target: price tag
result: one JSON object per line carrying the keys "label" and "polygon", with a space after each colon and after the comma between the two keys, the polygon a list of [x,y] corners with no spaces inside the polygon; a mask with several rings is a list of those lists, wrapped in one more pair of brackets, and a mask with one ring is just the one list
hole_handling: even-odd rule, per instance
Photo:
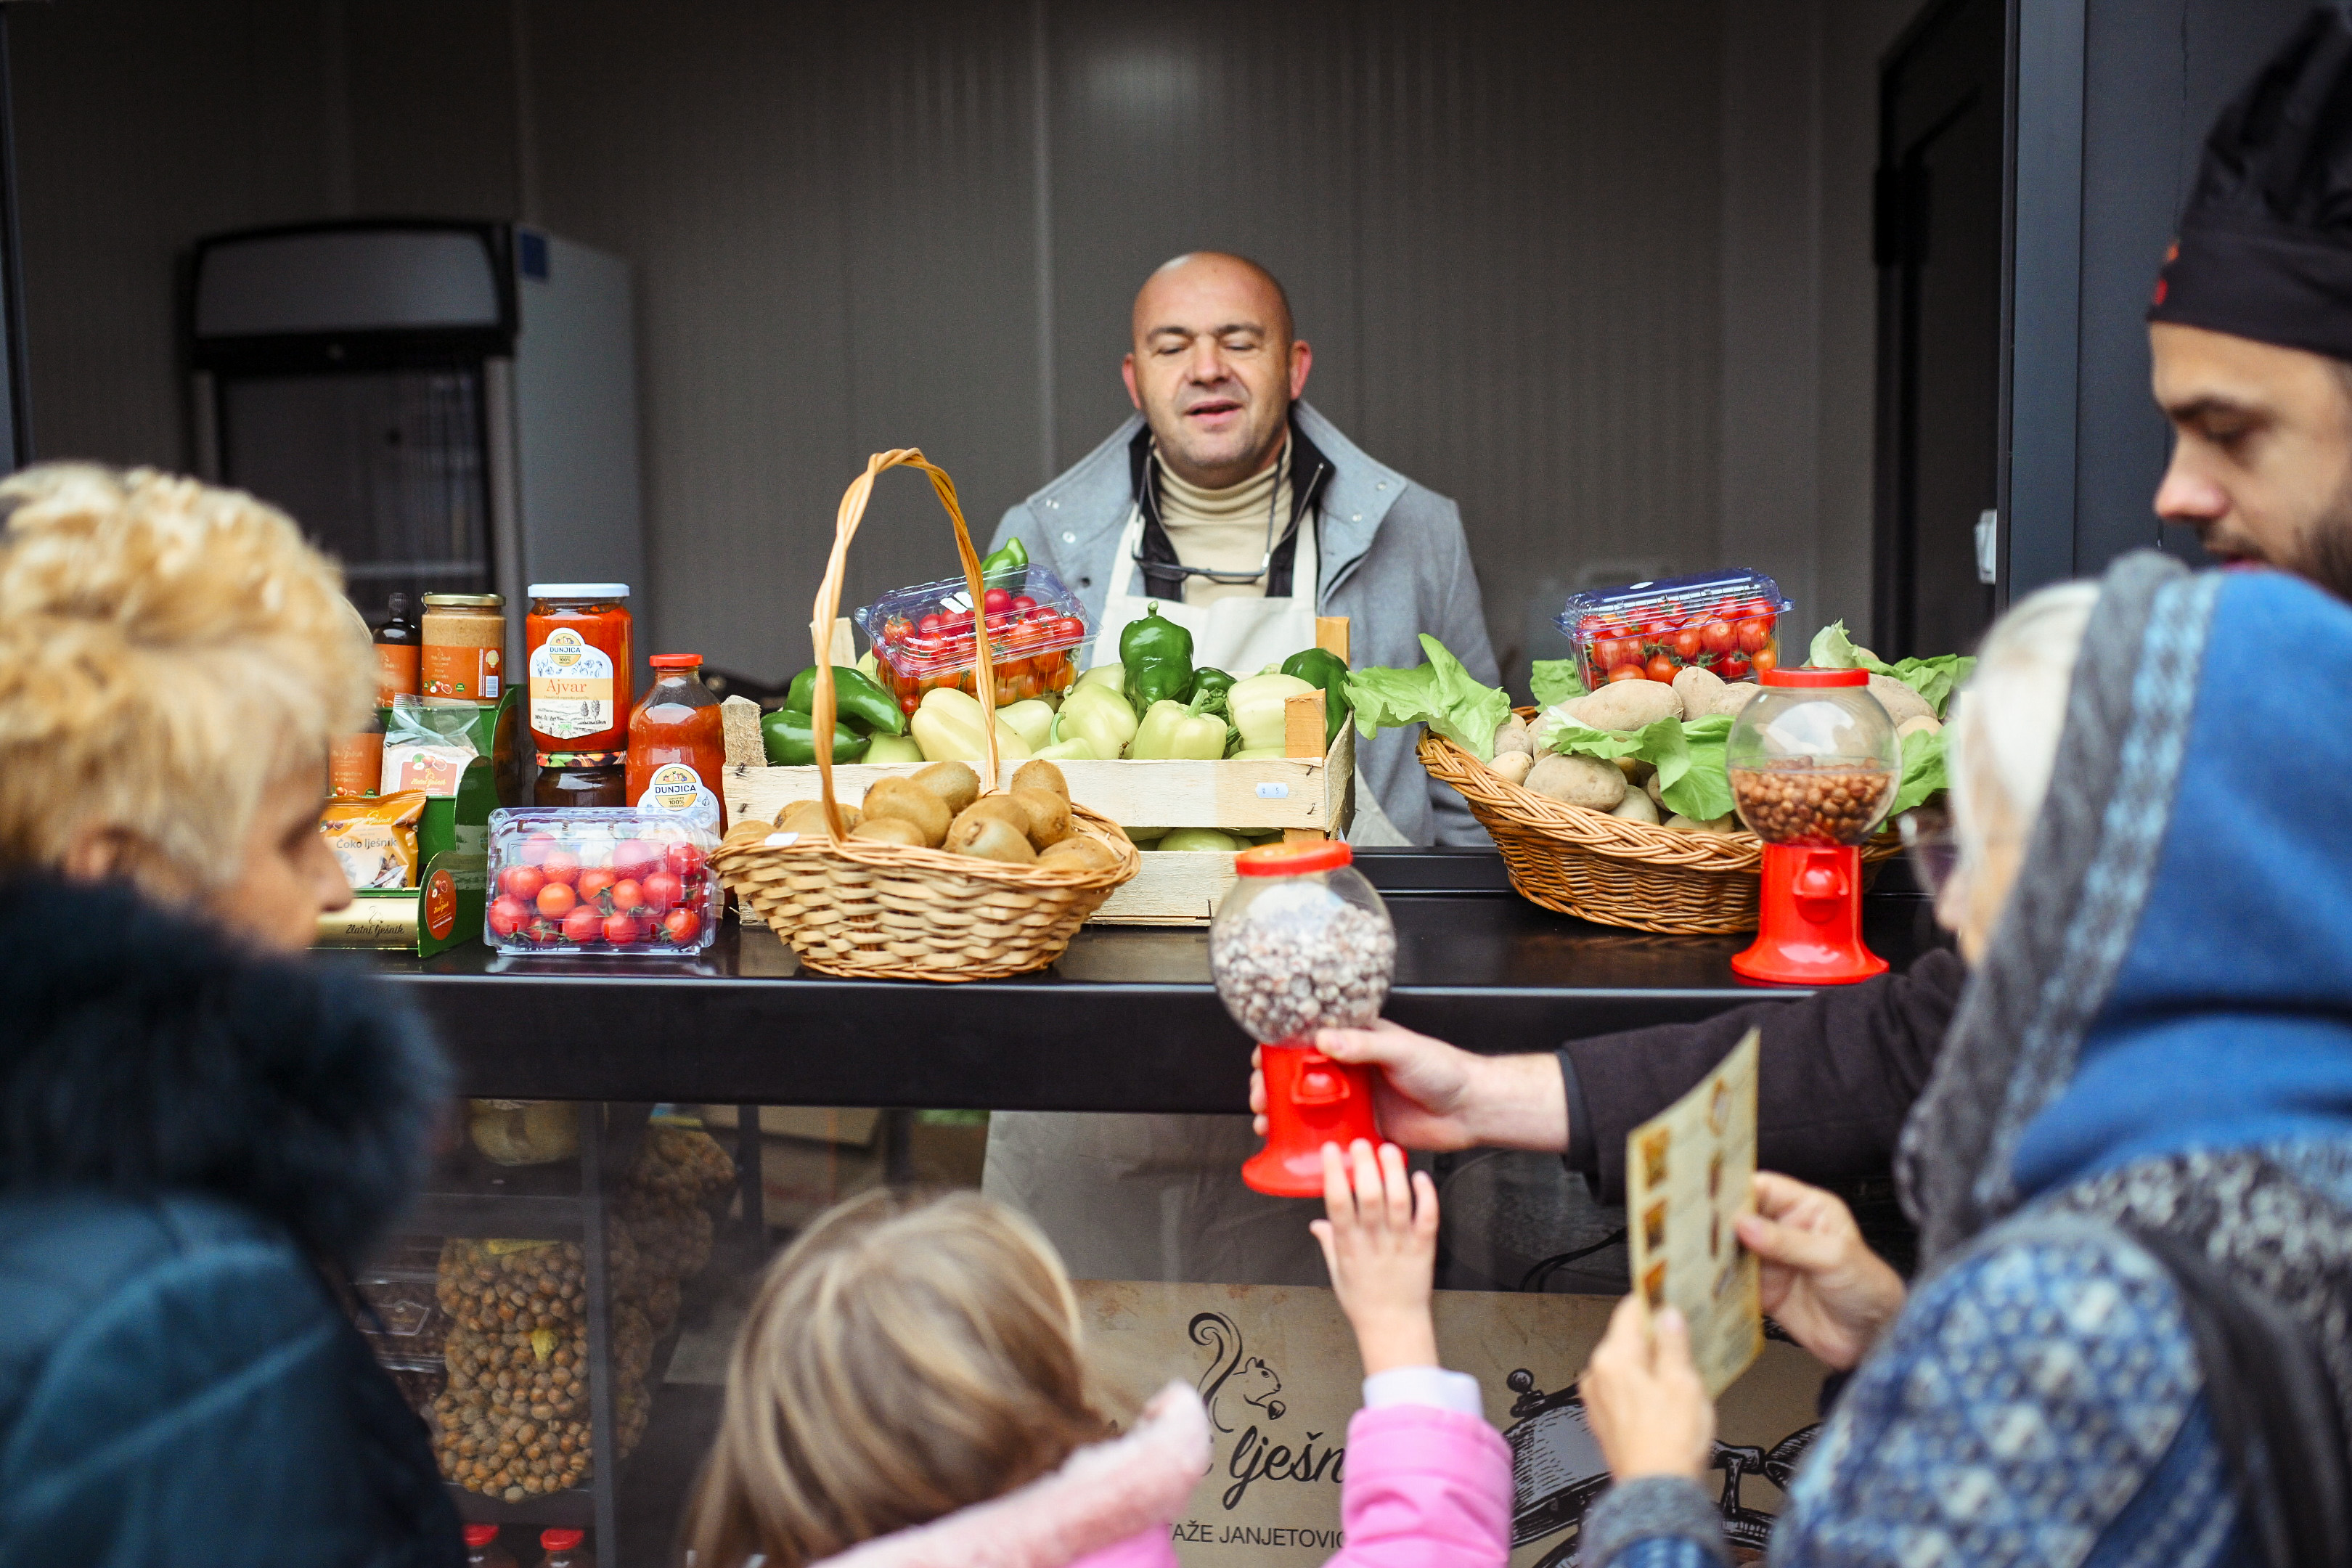
{"label": "price tag", "polygon": [[1265,782],[1255,785],[1255,794],[1261,799],[1287,799],[1291,788],[1286,782]]}

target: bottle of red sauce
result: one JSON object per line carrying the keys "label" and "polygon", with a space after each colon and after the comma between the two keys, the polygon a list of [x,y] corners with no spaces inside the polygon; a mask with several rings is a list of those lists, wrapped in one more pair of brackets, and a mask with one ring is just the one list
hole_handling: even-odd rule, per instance
{"label": "bottle of red sauce", "polygon": [[726,757],[719,703],[699,679],[699,654],[653,655],[654,683],[629,720],[625,795],[628,805],[639,805],[649,787],[667,791],[688,784],[683,769],[719,797]]}
{"label": "bottle of red sauce", "polygon": [[633,631],[626,584],[615,583],[531,584],[526,626],[528,695],[526,720],[536,750],[544,755],[624,752],[627,743],[628,717],[635,699]]}

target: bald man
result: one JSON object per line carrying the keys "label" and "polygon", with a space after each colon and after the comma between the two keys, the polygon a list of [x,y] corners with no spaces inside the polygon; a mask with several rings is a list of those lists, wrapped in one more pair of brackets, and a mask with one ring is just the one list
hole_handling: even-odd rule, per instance
{"label": "bald man", "polygon": [[[1153,605],[1193,632],[1195,664],[1247,675],[1314,644],[1317,615],[1349,616],[1354,664],[1410,667],[1425,662],[1417,634],[1433,633],[1482,681],[1499,683],[1455,504],[1371,459],[1301,399],[1314,359],[1309,344],[1297,337],[1284,289],[1262,266],[1232,255],[1196,252],[1160,267],[1138,292],[1122,375],[1138,414],[1078,464],[1006,514],[993,543],[1016,536],[1085,600],[1098,626],[1094,662],[1116,662],[1119,630]],[[1238,1169],[1259,1144],[1246,1117],[999,1113],[992,1121],[984,1188],[1035,1217],[1079,1278],[1323,1285],[1328,1278],[1302,1205],[1250,1193]],[[1428,778],[1404,732],[1388,732],[1360,747],[1356,843],[1478,844],[1486,840],[1455,794]]]}
{"label": "bald man", "polygon": [[[1296,332],[1286,291],[1267,269],[1242,257],[1202,251],[1177,258],[1154,270],[1137,295],[1122,377],[1137,413],[1082,460],[1003,516],[993,545],[1015,536],[1083,599],[1097,626],[1094,662],[1116,662],[1119,631],[1153,604],[1193,632],[1195,664],[1245,676],[1313,644],[1317,616],[1349,616],[1354,664],[1411,668],[1425,661],[1417,635],[1433,634],[1483,682],[1500,684],[1456,505],[1372,459],[1302,399],[1314,353]],[[1359,842],[1478,845],[1488,841],[1452,790],[1431,780],[1413,756],[1412,734],[1391,731],[1360,747]]]}

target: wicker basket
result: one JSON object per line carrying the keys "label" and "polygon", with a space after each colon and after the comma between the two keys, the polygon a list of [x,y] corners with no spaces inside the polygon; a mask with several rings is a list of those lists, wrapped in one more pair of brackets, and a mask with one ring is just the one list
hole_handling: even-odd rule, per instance
{"label": "wicker basket", "polygon": [[[1086,871],[1002,863],[943,851],[844,837],[834,788],[831,747],[836,701],[830,647],[849,548],[879,472],[896,466],[914,467],[927,474],[948,513],[973,604],[983,598],[979,563],[950,477],[912,448],[876,454],[845,495],[812,628],[817,678],[813,719],[826,829],[825,835],[777,833],[756,822],[738,823],[712,860],[729,887],[771,924],[809,969],[843,976],[950,982],[1004,977],[1040,969],[1055,962],[1087,919],[1140,868],[1139,853],[1115,824],[1081,805],[1072,805],[1073,829],[1102,843],[1118,857],[1115,869]],[[984,779],[997,778],[992,666],[987,639],[979,638],[976,695],[984,711]]]}
{"label": "wicker basket", "polygon": [[[1557,801],[1511,784],[1442,736],[1425,730],[1418,746],[1419,758],[1433,776],[1455,788],[1497,843],[1513,885],[1523,896],[1550,910],[1612,926],[1671,934],[1730,934],[1757,930],[1762,843],[1752,832],[1721,835],[1675,831]],[[1883,834],[1862,849],[1866,884],[1879,864],[1901,853],[1899,839]],[[1538,710],[1517,710],[1532,721]]]}

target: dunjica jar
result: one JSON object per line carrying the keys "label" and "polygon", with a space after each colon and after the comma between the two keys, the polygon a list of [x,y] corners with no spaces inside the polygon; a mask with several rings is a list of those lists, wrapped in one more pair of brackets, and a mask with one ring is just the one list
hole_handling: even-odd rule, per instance
{"label": "dunjica jar", "polygon": [[1727,767],[1738,815],[1764,842],[1759,937],[1754,946],[1733,959],[1735,971],[1749,978],[1791,984],[1835,984],[1865,978],[1887,968],[1861,941],[1861,846],[1885,820],[1900,776],[1900,747],[1889,714],[1869,691],[1867,672],[1857,670],[1775,669],[1759,678],[1763,689],[1738,716],[1727,742]]}
{"label": "dunjica jar", "polygon": [[648,789],[658,784],[667,797],[681,790],[689,797],[698,783],[719,796],[724,770],[725,748],[719,703],[699,679],[699,654],[653,655],[654,684],[631,715],[626,764],[625,804],[641,805]]}
{"label": "dunjica jar", "polygon": [[526,721],[537,751],[545,755],[625,752],[634,695],[635,659],[627,584],[614,583],[532,584],[526,628],[528,697]]}
{"label": "dunjica jar", "polygon": [[1235,856],[1236,880],[1211,924],[1210,952],[1214,984],[1230,1016],[1260,1044],[1269,1125],[1265,1148],[1244,1164],[1244,1183],[1272,1195],[1312,1197],[1323,1192],[1320,1148],[1327,1142],[1347,1148],[1357,1138],[1379,1142],[1369,1069],[1336,1063],[1313,1047],[1317,1029],[1369,1026],[1377,1020],[1392,979],[1396,949],[1393,929],[1382,900],[1353,866],[1351,850],[1343,841],[1265,846]]}

